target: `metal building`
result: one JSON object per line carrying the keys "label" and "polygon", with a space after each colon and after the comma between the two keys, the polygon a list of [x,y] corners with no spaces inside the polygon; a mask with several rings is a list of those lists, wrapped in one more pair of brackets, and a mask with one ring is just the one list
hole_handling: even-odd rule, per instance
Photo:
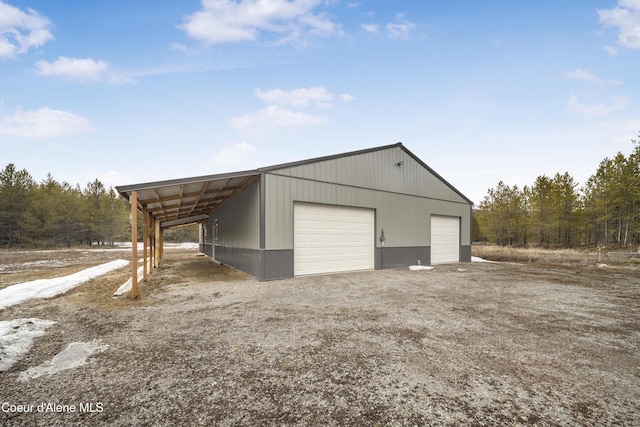
{"label": "metal building", "polygon": [[201,222],[201,250],[218,261],[242,270],[262,281],[309,274],[402,267],[420,263],[424,265],[471,261],[471,218],[472,202],[401,144],[396,144],[235,173],[118,187],[118,192],[128,199],[135,190],[138,207],[164,228],[192,222]]}

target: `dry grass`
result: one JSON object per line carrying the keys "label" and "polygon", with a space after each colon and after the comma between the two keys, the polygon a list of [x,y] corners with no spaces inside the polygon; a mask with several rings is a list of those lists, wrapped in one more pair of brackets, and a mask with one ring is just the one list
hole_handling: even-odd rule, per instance
{"label": "dry grass", "polygon": [[[542,264],[549,265],[586,266],[597,265],[598,261],[598,250],[594,248],[580,249],[549,249],[537,247],[506,247],[491,245],[474,245],[472,248],[472,255],[488,260],[493,261]],[[640,267],[640,252],[634,252],[621,250],[613,251],[604,249],[601,254],[602,263],[610,265],[636,267]]]}
{"label": "dry grass", "polygon": [[85,248],[83,249],[53,250],[30,250],[14,251],[0,250],[0,289],[16,284],[39,279],[44,279],[63,276],[76,273],[85,269],[117,259],[130,259],[130,250],[124,249]]}

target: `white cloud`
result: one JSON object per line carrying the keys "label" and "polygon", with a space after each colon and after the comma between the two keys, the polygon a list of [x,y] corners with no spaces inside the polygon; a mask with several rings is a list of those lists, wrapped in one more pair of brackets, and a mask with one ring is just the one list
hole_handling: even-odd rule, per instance
{"label": "white cloud", "polygon": [[416,27],[415,23],[408,21],[404,21],[396,23],[388,23],[386,27],[389,37],[393,39],[397,39],[408,40],[410,37],[412,32]]}
{"label": "white cloud", "polygon": [[315,105],[324,108],[330,108],[333,95],[323,86],[317,86],[313,87],[301,88],[288,91],[277,89],[263,91],[259,89],[255,89],[256,96],[267,104],[274,104],[282,106],[305,107],[311,105]]}
{"label": "white cloud", "polygon": [[618,80],[605,80],[596,76],[592,73],[588,71],[578,68],[574,70],[566,73],[564,75],[565,78],[570,79],[584,81],[592,83],[602,84],[613,85],[617,86],[622,84],[622,82]]}
{"label": "white cloud", "polygon": [[202,0],[202,9],[184,18],[179,28],[185,31],[188,36],[208,44],[240,42],[257,40],[262,31],[277,35],[281,42],[296,40],[306,31],[316,34],[328,35],[339,32],[337,26],[323,13],[313,13],[314,9],[323,4],[321,0]]}
{"label": "white cloud", "polygon": [[61,137],[92,132],[95,130],[86,119],[81,116],[68,112],[50,109],[45,107],[31,111],[16,110],[12,116],[0,117],[0,135],[23,138],[43,139]]}
{"label": "white cloud", "polygon": [[130,83],[134,81],[130,76],[120,75],[110,71],[110,67],[108,63],[102,60],[97,61],[91,58],[71,58],[60,56],[57,60],[50,62],[43,60],[39,61],[35,64],[36,68],[36,73],[43,76],[50,76],[66,78],[77,82],[84,83],[103,81],[116,84]]}
{"label": "white cloud", "polygon": [[328,122],[327,118],[323,116],[319,116],[295,111],[276,105],[270,105],[265,108],[254,113],[250,113],[236,117],[231,120],[231,127],[243,131],[250,132],[257,131],[264,128],[289,127],[296,127],[320,124]]}
{"label": "white cloud", "polygon": [[33,47],[38,47],[43,45],[48,41],[53,39],[53,35],[49,31],[51,24],[48,18],[42,16],[33,9],[28,9],[23,11],[0,0],[0,58],[12,58],[19,54],[23,54]]}
{"label": "white cloud", "polygon": [[570,79],[581,80],[591,82],[600,82],[601,80],[591,73],[587,71],[578,68],[573,71],[565,73],[564,77]]}
{"label": "white cloud", "polygon": [[189,56],[197,55],[199,52],[195,49],[180,43],[171,43],[170,46],[170,50],[181,52],[186,55]]}
{"label": "white cloud", "polygon": [[62,56],[50,63],[44,60],[39,61],[35,64],[37,69],[37,73],[43,76],[56,76],[67,77],[74,80],[83,81],[95,81],[100,80],[110,65],[104,61],[96,61],[90,58],[70,58]]}
{"label": "white cloud", "polygon": [[640,49],[640,0],[619,0],[617,5],[614,9],[598,10],[600,21],[604,25],[609,26],[618,27],[619,31],[618,38],[618,43],[622,46],[632,49]]}
{"label": "white cloud", "polygon": [[353,95],[345,93],[340,95],[340,99],[344,102],[350,102],[355,100],[355,98]]}
{"label": "white cloud", "polygon": [[318,14],[306,14],[300,17],[299,20],[300,23],[309,27],[311,33],[316,35],[325,36],[329,36],[333,34],[340,34],[341,32],[336,24],[326,17],[326,13],[322,13]]}
{"label": "white cloud", "polygon": [[568,102],[567,109],[568,111],[582,116],[591,118],[605,116],[614,112],[626,109],[629,104],[629,98],[613,97],[610,99],[610,103],[602,103],[588,104],[584,103],[575,95],[571,95]]}
{"label": "white cloud", "polygon": [[360,24],[360,27],[365,31],[368,33],[376,33],[379,31],[379,27],[377,24],[373,23],[369,24]]}
{"label": "white cloud", "polygon": [[607,53],[608,54],[613,57],[614,55],[615,57],[618,53],[618,49],[616,47],[612,46],[604,46],[603,48]]}
{"label": "white cloud", "polygon": [[[290,90],[275,89],[264,91],[260,89],[255,89],[256,97],[266,103],[267,107],[255,112],[231,118],[230,126],[238,130],[252,132],[267,128],[286,127],[296,127],[326,123],[330,120],[326,116],[310,114],[293,109],[314,108],[330,109],[335,95],[323,86],[312,86]],[[349,94],[342,94],[337,97],[343,102],[352,102],[356,98]]]}

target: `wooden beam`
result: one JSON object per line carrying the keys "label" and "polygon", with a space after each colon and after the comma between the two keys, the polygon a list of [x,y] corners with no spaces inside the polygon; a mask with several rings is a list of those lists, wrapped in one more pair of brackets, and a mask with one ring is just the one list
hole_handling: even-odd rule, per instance
{"label": "wooden beam", "polygon": [[148,278],[147,263],[147,256],[148,254],[147,249],[149,230],[149,218],[146,206],[144,206],[142,210],[143,220],[143,281],[146,282]]}
{"label": "wooden beam", "polygon": [[154,254],[153,250],[154,238],[153,239],[155,222],[151,214],[149,214],[149,221],[150,225],[149,234],[149,242],[150,250],[149,265],[149,269],[151,273],[153,270],[153,258]]}
{"label": "wooden beam", "polygon": [[159,266],[160,259],[161,231],[160,225],[160,221],[156,220],[155,221],[155,226],[154,235],[155,233],[154,242],[154,264],[156,268]]}
{"label": "wooden beam", "polygon": [[199,203],[206,191],[210,183],[210,181],[205,181],[207,182],[204,182],[198,196],[196,198],[193,204],[193,205],[187,215],[188,216],[190,215],[193,210]]}
{"label": "wooden beam", "polygon": [[[140,202],[146,204],[159,204],[167,202],[179,200],[182,198],[196,198],[212,194],[216,194],[223,191],[230,192],[238,188],[236,186],[231,186],[224,189],[220,188],[207,188],[203,193],[202,190],[198,191],[172,195],[161,197],[154,191],[154,197],[147,199],[140,199]],[[227,179],[224,185],[226,186],[226,183],[231,179]]]}
{"label": "wooden beam", "polygon": [[150,272],[153,272],[153,269],[155,266],[155,220],[150,213],[150,237],[149,235],[150,242],[149,240],[150,248],[150,255],[149,259],[150,267],[149,265]]}
{"label": "wooden beam", "polygon": [[137,256],[137,192],[133,190],[130,197],[131,205],[131,230],[132,256],[132,283],[131,298],[136,299],[138,295],[138,291],[137,262],[138,261]]}

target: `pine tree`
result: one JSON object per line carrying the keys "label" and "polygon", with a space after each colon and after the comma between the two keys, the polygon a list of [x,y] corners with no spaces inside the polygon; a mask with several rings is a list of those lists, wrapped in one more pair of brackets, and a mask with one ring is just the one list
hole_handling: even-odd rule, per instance
{"label": "pine tree", "polygon": [[90,247],[95,240],[99,245],[104,239],[105,231],[103,227],[105,220],[105,208],[107,201],[107,194],[104,185],[97,179],[92,182],[88,183],[84,191],[85,202],[84,205],[84,216],[85,238]]}
{"label": "pine tree", "polygon": [[5,169],[0,172],[0,244],[12,247],[17,244],[25,243],[26,238],[25,229],[25,220],[30,204],[30,196],[34,183],[32,177],[25,169],[17,171],[14,164],[8,164]]}
{"label": "pine tree", "polygon": [[36,244],[43,241],[49,243],[55,243],[55,238],[57,233],[56,226],[57,205],[59,204],[62,196],[62,191],[59,183],[52,178],[51,174],[48,174],[45,180],[38,185],[34,186],[30,196],[31,200],[30,208],[27,213],[25,222],[30,242]]}
{"label": "pine tree", "polygon": [[495,189],[489,189],[488,194],[480,204],[477,211],[478,215],[478,222],[482,231],[489,240],[503,246],[510,245],[515,245],[524,243],[526,232],[525,204],[523,196],[517,186],[509,187],[501,180]]}
{"label": "pine tree", "polygon": [[539,245],[549,245],[551,242],[553,209],[552,206],[552,180],[545,175],[536,178],[531,190],[532,224]]}
{"label": "pine tree", "polygon": [[576,215],[578,207],[578,193],[576,190],[577,184],[567,171],[562,176],[558,173],[554,176],[553,185],[554,223],[557,228],[557,238],[555,243],[567,246],[572,243],[572,237],[575,226]]}

